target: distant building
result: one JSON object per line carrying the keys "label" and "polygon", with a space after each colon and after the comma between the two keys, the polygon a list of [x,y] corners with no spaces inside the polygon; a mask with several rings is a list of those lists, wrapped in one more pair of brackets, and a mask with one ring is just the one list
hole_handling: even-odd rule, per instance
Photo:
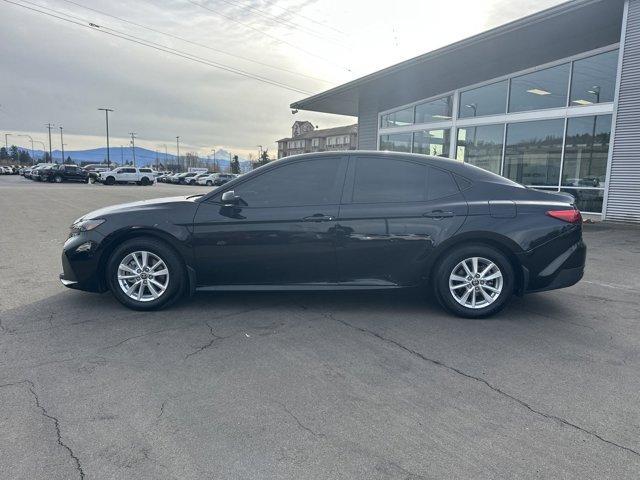
{"label": "distant building", "polygon": [[297,154],[327,151],[352,150],[356,149],[358,144],[357,135],[358,128],[357,124],[327,129],[316,129],[312,123],[307,121],[296,121],[292,127],[292,136],[278,140],[278,158],[284,157]]}

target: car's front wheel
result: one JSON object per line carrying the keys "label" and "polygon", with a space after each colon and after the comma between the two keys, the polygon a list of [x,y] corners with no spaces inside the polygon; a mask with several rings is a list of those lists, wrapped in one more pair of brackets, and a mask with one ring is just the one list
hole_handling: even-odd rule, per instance
{"label": "car's front wheel", "polygon": [[183,291],[185,283],[184,267],[178,255],[168,246],[163,242],[150,238],[137,238],[125,242],[116,249],[111,256],[107,268],[107,278],[110,289],[116,298],[127,307],[138,310],[153,310],[165,307],[179,298]]}
{"label": "car's front wheel", "polygon": [[437,297],[442,306],[452,313],[467,318],[482,318],[495,314],[504,307],[512,295],[514,288],[514,272],[510,262],[501,252],[491,247],[479,244],[462,246],[447,253],[438,266],[434,280]]}

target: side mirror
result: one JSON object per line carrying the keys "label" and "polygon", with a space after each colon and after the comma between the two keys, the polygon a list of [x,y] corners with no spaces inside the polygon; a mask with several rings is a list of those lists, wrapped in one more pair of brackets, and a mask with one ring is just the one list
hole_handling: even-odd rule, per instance
{"label": "side mirror", "polygon": [[235,195],[235,193],[232,189],[223,193],[221,199],[222,203],[226,205],[224,206],[229,206],[236,205],[240,203],[240,197]]}

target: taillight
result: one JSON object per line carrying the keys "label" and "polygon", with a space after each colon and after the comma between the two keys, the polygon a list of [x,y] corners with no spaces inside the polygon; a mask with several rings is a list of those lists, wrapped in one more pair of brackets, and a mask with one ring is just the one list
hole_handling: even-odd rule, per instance
{"label": "taillight", "polygon": [[546,214],[551,217],[570,223],[578,224],[582,222],[582,217],[580,211],[576,209],[570,210],[557,210],[547,211]]}

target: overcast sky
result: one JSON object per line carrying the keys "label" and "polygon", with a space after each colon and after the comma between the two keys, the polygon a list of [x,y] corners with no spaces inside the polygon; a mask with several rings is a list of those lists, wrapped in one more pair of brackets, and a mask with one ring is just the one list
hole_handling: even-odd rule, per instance
{"label": "overcast sky", "polygon": [[[66,150],[73,150],[104,146],[104,114],[95,109],[107,105],[116,111],[110,116],[111,146],[129,145],[128,132],[137,132],[137,144],[153,149],[164,144],[175,153],[175,135],[181,135],[181,153],[192,150],[204,155],[217,146],[246,156],[261,144],[275,154],[275,140],[289,135],[292,121],[307,119],[322,128],[356,122],[355,118],[300,112],[294,117],[287,105],[308,95],[300,92],[317,93],[358,77],[562,2],[558,0],[406,0],[394,1],[363,0],[0,0],[0,133],[27,133],[46,143],[45,122],[56,124],[53,149],[61,147],[58,126],[64,126]],[[102,32],[126,35],[214,63],[282,84],[276,86],[124,40]],[[8,1],[67,18],[86,26],[74,24],[14,5]],[[27,144],[24,137],[10,137],[11,143]],[[86,9],[84,5],[119,19]],[[87,27],[89,21],[100,27]]]}

